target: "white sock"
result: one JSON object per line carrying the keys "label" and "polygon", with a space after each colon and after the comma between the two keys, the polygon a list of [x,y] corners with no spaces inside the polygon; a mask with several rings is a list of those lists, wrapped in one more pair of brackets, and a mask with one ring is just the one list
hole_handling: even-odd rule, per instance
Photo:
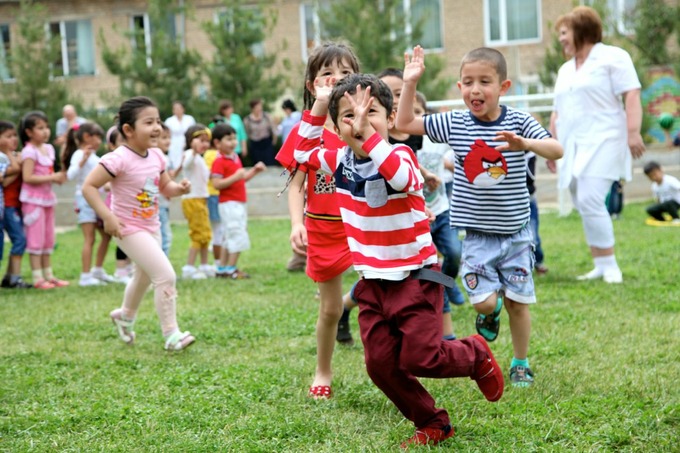
{"label": "white sock", "polygon": [[613,255],[594,257],[595,268],[603,270],[612,269],[618,269],[618,265],[616,260],[615,255],[611,254]]}

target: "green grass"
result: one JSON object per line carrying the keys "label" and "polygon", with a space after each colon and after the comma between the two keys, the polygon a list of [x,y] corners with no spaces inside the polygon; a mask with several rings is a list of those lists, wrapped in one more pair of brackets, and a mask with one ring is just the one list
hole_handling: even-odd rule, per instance
{"label": "green grass", "polygon": [[[128,347],[118,340],[107,314],[121,302],[122,287],[87,288],[71,287],[47,292],[2,290],[0,299],[0,451],[73,451],[200,452],[232,451],[281,452],[395,451],[399,443],[412,434],[412,427],[370,381],[364,369],[362,345],[337,348],[334,363],[334,399],[321,403],[305,397],[315,369],[315,286],[304,274],[287,272],[289,222],[282,220],[251,220],[250,233],[255,247],[242,255],[240,266],[252,274],[251,281],[179,281],[178,311],[180,326],[197,334],[197,344],[181,354],[165,354],[152,298],[147,295],[138,317],[136,346]],[[592,268],[578,216],[561,219],[550,213],[542,216],[542,236],[549,273],[535,280],[539,303],[532,309],[533,327],[530,357],[537,381],[533,389],[508,389],[499,404],[487,403],[470,379],[426,380],[425,385],[450,415],[457,434],[441,445],[441,451],[678,451],[680,443],[680,336],[679,229],[646,227],[643,205],[627,205],[622,219],[615,223],[618,259],[625,278],[624,285],[574,281],[574,276]],[[78,230],[60,234],[53,264],[58,275],[77,284],[81,236]],[[506,313],[502,317],[501,336],[492,346],[502,366],[508,368],[512,353]],[[474,310],[468,305],[454,308],[454,326],[459,337],[474,333]],[[185,226],[176,224],[172,260],[177,270],[182,266],[188,244]],[[352,318],[352,330],[357,340],[356,312]],[[348,288],[354,277],[349,273],[344,280]],[[114,256],[111,252],[107,266],[111,272]]]}

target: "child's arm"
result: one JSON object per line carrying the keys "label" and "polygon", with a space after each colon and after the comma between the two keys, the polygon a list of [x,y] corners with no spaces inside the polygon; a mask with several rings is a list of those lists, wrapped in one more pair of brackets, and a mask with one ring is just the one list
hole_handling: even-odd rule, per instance
{"label": "child's arm", "polygon": [[417,85],[418,81],[425,71],[424,58],[424,49],[420,46],[415,46],[411,57],[406,53],[404,57],[405,61],[402,90],[396,116],[396,129],[402,132],[414,135],[425,135],[424,121],[422,117],[416,117],[414,113],[414,101],[416,97]]}
{"label": "child's arm", "polygon": [[553,138],[548,137],[543,139],[530,139],[522,137],[512,132],[506,131],[496,132],[495,141],[506,141],[506,144],[495,148],[499,151],[503,151],[512,150],[517,151],[521,150],[532,151],[536,154],[550,160],[555,160],[560,159],[563,155],[563,149],[561,144]]}
{"label": "child's arm", "polygon": [[56,172],[46,175],[38,175],[34,174],[35,165],[35,161],[29,158],[24,160],[22,164],[22,177],[24,182],[30,184],[40,184],[48,182],[51,183],[62,184],[66,180],[66,176],[64,172]]}
{"label": "child's arm", "polygon": [[167,198],[171,198],[183,195],[189,193],[191,189],[191,183],[186,179],[184,179],[179,182],[173,181],[168,174],[167,171],[163,171],[160,176],[159,189],[160,193]]}
{"label": "child's arm", "polygon": [[310,112],[304,112],[298,130],[294,153],[295,160],[302,164],[306,164],[311,171],[320,170],[331,175],[337,166],[337,160],[338,150],[322,150],[320,145],[324,127],[327,117],[329,99],[335,79],[330,77],[315,78],[315,87],[316,99]]}
{"label": "child's arm", "polygon": [[69,165],[67,172],[66,172],[68,181],[77,178],[78,174],[82,168],[86,163],[92,153],[92,150],[87,149],[85,150],[76,150],[72,156]]}
{"label": "child's arm", "polygon": [[248,181],[254,177],[257,174],[265,170],[266,166],[262,162],[258,162],[256,165],[248,170],[241,168],[227,177],[211,176],[211,180],[215,189],[220,190],[226,189],[236,182],[243,180]]}
{"label": "child's arm", "polygon": [[104,224],[104,231],[111,236],[121,238],[120,228],[123,225],[106,205],[100,196],[99,189],[106,184],[113,180],[113,177],[103,166],[99,165],[86,177],[81,189],[83,195],[87,202],[95,211],[102,220]]}
{"label": "child's arm", "polygon": [[266,165],[262,162],[258,162],[253,167],[246,171],[244,178],[246,182],[250,180],[257,174],[265,170],[266,170]]}
{"label": "child's arm", "polygon": [[304,216],[305,196],[304,185],[306,178],[306,173],[302,171],[297,171],[292,180],[288,192],[288,207],[291,223],[290,241],[293,251],[300,254],[306,254],[307,243],[307,232],[304,223]]}
{"label": "child's arm", "polygon": [[14,152],[11,151],[6,154],[10,161],[10,164],[6,170],[4,178],[2,183],[3,187],[6,187],[13,183],[19,176],[21,173],[21,163],[16,156]]}

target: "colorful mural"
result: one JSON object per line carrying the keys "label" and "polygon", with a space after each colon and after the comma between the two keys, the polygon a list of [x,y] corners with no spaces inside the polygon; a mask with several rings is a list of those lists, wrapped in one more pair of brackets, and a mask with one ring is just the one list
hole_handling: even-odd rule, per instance
{"label": "colorful mural", "polygon": [[650,116],[653,120],[649,122],[648,136],[661,144],[667,140],[663,129],[659,126],[658,119],[663,113],[669,113],[675,116],[675,121],[670,132],[673,138],[680,132],[680,82],[672,69],[673,68],[661,67],[648,70],[648,86],[642,90],[642,101],[645,114]]}

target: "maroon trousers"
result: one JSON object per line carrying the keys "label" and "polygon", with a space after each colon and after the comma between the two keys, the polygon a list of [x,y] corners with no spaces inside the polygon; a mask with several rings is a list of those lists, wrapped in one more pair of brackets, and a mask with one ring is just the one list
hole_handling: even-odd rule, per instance
{"label": "maroon trousers", "polygon": [[448,413],[443,409],[437,409],[433,398],[416,377],[438,378],[467,377],[472,375],[476,365],[482,362],[486,356],[484,348],[469,338],[452,341],[442,340],[442,322],[443,286],[433,282],[409,278],[400,281],[361,279],[355,288],[354,295],[360,307],[358,319],[365,353],[365,362],[369,376],[375,384],[418,429],[426,427],[442,428],[450,423]]}

